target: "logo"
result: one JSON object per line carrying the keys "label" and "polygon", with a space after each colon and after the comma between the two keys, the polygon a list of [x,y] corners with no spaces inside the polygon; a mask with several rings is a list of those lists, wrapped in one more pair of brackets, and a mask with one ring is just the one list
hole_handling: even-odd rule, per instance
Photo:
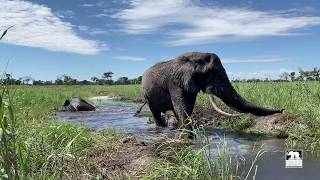
{"label": "logo", "polygon": [[286,168],[302,168],[303,166],[303,155],[302,150],[286,150],[286,155],[285,153],[286,158],[285,165]]}

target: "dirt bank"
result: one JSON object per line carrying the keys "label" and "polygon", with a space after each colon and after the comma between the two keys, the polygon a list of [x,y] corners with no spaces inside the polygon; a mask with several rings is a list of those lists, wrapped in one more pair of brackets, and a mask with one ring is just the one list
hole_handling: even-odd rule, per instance
{"label": "dirt bank", "polygon": [[103,179],[138,179],[147,174],[148,174],[149,169],[148,165],[156,158],[156,153],[154,153],[156,148],[155,145],[148,144],[143,141],[137,139],[133,137],[125,137],[121,139],[117,143],[119,147],[116,151],[110,154],[104,150],[102,150],[91,155],[91,159],[94,164],[95,168],[95,174],[99,174]]}

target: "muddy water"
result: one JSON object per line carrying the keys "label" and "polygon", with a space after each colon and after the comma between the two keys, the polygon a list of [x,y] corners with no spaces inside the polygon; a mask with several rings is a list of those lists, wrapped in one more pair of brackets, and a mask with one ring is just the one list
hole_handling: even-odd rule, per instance
{"label": "muddy water", "polygon": [[[292,169],[285,168],[285,149],[284,141],[280,139],[268,138],[270,139],[263,139],[253,136],[241,136],[224,132],[216,129],[207,129],[207,132],[210,138],[212,152],[216,151],[217,146],[220,142],[220,138],[224,138],[227,142],[232,154],[241,155],[249,159],[250,159],[257,149],[262,146],[267,152],[259,159],[258,166],[259,166],[256,179],[260,180],[320,180],[320,158],[316,158],[304,150],[303,168],[297,169],[298,168]],[[149,140],[157,136],[171,136],[174,132],[169,128],[159,128],[152,124],[148,124],[148,118],[144,117],[135,117],[134,114],[140,105],[140,104],[116,101],[109,99],[104,99],[102,100],[94,100],[94,104],[99,107],[97,111],[93,112],[61,112],[57,113],[58,119],[68,123],[73,123],[80,124],[98,131],[107,128],[115,128],[119,129],[123,132]]]}

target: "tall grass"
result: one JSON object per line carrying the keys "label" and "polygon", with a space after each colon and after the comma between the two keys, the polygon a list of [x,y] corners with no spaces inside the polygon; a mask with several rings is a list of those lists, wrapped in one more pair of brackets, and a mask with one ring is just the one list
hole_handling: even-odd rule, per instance
{"label": "tall grass", "polygon": [[[0,125],[0,173],[1,179],[19,179],[18,165],[17,158],[16,135],[16,120],[13,111],[10,93],[9,92],[8,87],[1,84],[0,87]],[[13,27],[13,25],[4,31],[0,36],[0,40],[5,36],[9,29]]]}
{"label": "tall grass", "polygon": [[236,155],[231,155],[227,140],[222,138],[217,145],[217,151],[213,152],[210,146],[210,140],[202,128],[196,129],[197,142],[200,148],[196,149],[192,146],[181,145],[174,140],[172,140],[165,142],[158,147],[160,157],[164,159],[157,162],[156,163],[153,170],[150,175],[146,176],[145,179],[181,179],[185,180],[202,179],[222,180],[239,179],[254,179],[258,169],[256,164],[258,160],[265,152],[261,149],[257,152],[249,167],[245,167],[245,159]]}
{"label": "tall grass", "polygon": [[[143,100],[142,95],[142,89],[140,85],[133,85],[105,86],[96,85],[92,86],[11,86],[7,88],[7,92],[1,90],[1,109],[4,114],[1,118],[2,135],[0,165],[0,175],[13,179],[17,177],[33,179],[59,179],[65,177],[73,179],[80,179],[85,177],[96,178],[102,177],[102,171],[91,157],[102,153],[107,159],[111,152],[117,151],[121,146],[116,142],[120,137],[114,133],[98,134],[79,126],[58,123],[55,118],[54,112],[62,109],[63,101],[67,98],[75,96],[86,98],[91,96],[106,95],[118,96],[124,99],[139,101]],[[293,82],[291,83],[246,83],[234,84],[240,94],[253,103],[266,107],[275,108],[286,108],[286,113],[299,117],[308,128],[304,131],[297,131],[289,136],[290,142],[295,143],[292,139],[302,141],[309,145],[320,146],[319,120],[320,86],[319,82]],[[162,175],[169,178],[175,175],[186,178],[186,174],[205,177],[210,175],[203,173],[209,169],[223,170],[223,172],[230,172],[234,176],[238,175],[233,167],[229,169],[218,165],[215,158],[208,163],[205,150],[194,151],[190,148],[176,148],[174,144],[168,145],[178,156],[177,160],[171,161],[167,157],[165,162],[154,165],[159,167],[149,177],[154,178]],[[207,95],[199,94],[197,104],[201,106],[208,106]],[[6,151],[3,147],[4,142],[8,144]],[[247,122],[245,120],[242,127],[245,128]],[[229,177],[230,173],[226,173],[223,177]],[[221,155],[225,151],[221,146]],[[7,141],[2,141],[5,136]],[[236,162],[233,158],[232,165]],[[251,167],[254,173],[255,167]],[[164,158],[166,153],[162,153]],[[310,140],[306,141],[307,136]],[[177,175],[178,171],[182,173]]]}
{"label": "tall grass", "polygon": [[117,133],[96,133],[86,128],[75,125],[71,125],[60,123],[56,121],[54,112],[61,109],[64,99],[74,96],[79,96],[86,97],[100,94],[96,91],[92,91],[84,90],[80,92],[76,89],[68,87],[58,87],[54,88],[46,87],[41,88],[37,87],[26,86],[8,87],[1,84],[0,105],[0,135],[1,139],[0,144],[0,177],[7,179],[82,179],[85,177],[102,178],[102,169],[94,161],[91,157],[97,155],[109,158],[111,153],[117,151],[120,145],[118,141],[122,136]]}
{"label": "tall grass", "polygon": [[[307,137],[320,137],[320,83],[317,81],[308,81],[306,82],[288,82],[274,83],[270,82],[250,83],[237,83],[233,85],[240,94],[249,101],[261,106],[269,108],[285,109],[285,114],[292,116],[307,129],[302,129],[293,125],[289,130],[289,139],[292,138],[299,141]],[[58,100],[68,96],[74,96],[79,95],[86,97],[93,95],[106,95],[117,96],[123,99],[131,100],[139,102],[143,101],[142,85],[120,85],[108,86],[92,85],[90,86],[72,86],[72,88],[65,86],[50,86],[40,87],[18,86],[14,89],[19,89],[25,93],[32,91],[37,91],[44,101],[47,99],[46,92],[63,92],[64,95],[57,93],[56,94],[49,103],[57,103]],[[233,126],[234,120],[231,119],[225,122],[227,127],[236,128],[242,130],[252,124],[252,119],[247,116]],[[206,107],[210,107],[208,100],[207,95],[200,93],[197,98],[197,105]],[[320,145],[320,141],[316,141],[318,138],[313,138],[309,140],[315,146]],[[44,111],[46,106],[43,104],[42,106],[38,106],[40,112]],[[35,101],[32,96],[29,95],[27,101]],[[224,107],[226,110],[227,108],[222,102],[219,106]],[[52,107],[58,107],[51,104],[49,105]],[[37,96],[34,93],[33,96]]]}
{"label": "tall grass", "polygon": [[16,120],[14,115],[11,101],[11,97],[8,90],[7,86],[1,86],[0,103],[0,149],[1,147],[0,156],[0,164],[1,162],[0,168],[0,172],[1,178],[6,179],[19,179],[17,150],[16,137]]}

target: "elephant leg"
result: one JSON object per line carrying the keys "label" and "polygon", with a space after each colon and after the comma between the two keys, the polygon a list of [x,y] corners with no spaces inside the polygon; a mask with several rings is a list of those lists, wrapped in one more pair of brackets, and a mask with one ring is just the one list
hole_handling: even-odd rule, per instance
{"label": "elephant leg", "polygon": [[183,91],[176,91],[171,95],[174,111],[179,118],[178,121],[178,128],[182,128],[185,126],[186,129],[192,131],[192,123],[190,122],[186,122],[187,118],[191,116],[195,102],[196,94],[186,93],[181,92]]}
{"label": "elephant leg", "polygon": [[[175,110],[172,110],[175,118],[177,121],[178,122],[179,121],[179,117],[177,113],[176,114]],[[170,130],[174,130],[178,128],[178,123],[174,123],[173,126],[174,127]]]}
{"label": "elephant leg", "polygon": [[156,125],[159,126],[163,127],[167,126],[167,123],[165,119],[163,117],[162,119],[161,112],[161,111],[156,108],[155,107],[151,102],[147,95],[144,95],[144,96],[146,100],[150,110],[155,120]]}
{"label": "elephant leg", "polygon": [[150,107],[150,109],[152,113],[155,120],[157,126],[165,127],[167,126],[167,122],[166,122],[165,118],[162,118],[161,113],[162,112],[158,110],[154,110],[154,109]]}

